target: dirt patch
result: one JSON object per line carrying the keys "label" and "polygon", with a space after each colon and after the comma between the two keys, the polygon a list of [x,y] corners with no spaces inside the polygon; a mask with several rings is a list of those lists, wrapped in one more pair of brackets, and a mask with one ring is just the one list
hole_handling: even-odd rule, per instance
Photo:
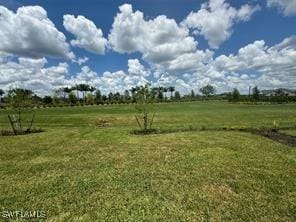
{"label": "dirt patch", "polygon": [[100,120],[95,123],[95,127],[98,128],[104,128],[109,126],[110,125],[110,121],[105,119],[102,119]]}
{"label": "dirt patch", "polygon": [[255,134],[263,136],[275,141],[294,147],[296,147],[296,137],[295,137],[281,133],[277,132],[279,131],[271,130],[259,130],[255,132]]}

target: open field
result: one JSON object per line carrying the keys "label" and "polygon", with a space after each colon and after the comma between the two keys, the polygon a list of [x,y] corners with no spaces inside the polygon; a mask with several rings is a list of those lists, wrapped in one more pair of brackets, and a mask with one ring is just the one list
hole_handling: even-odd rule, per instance
{"label": "open field", "polygon": [[[133,117],[135,111],[133,105],[113,105],[105,106],[52,108],[36,110],[36,126],[44,128],[44,133],[12,137],[0,137],[0,169],[1,173],[0,208],[14,210],[46,210],[48,221],[208,221],[296,221],[296,149],[250,133],[222,131],[201,131],[139,136],[129,133],[138,126]],[[155,120],[155,127],[165,129],[182,129],[192,127],[220,128],[225,127],[271,127],[275,120],[280,127],[296,127],[296,105],[240,105],[223,102],[195,102],[185,103],[156,104],[154,108],[157,113]],[[7,116],[8,110],[0,110],[0,129],[8,128]],[[96,127],[100,120],[107,120],[107,127]]]}

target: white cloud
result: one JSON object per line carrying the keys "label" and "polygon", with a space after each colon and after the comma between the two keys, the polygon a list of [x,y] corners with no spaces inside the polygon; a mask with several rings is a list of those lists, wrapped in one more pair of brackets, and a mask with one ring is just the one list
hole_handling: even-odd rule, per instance
{"label": "white cloud", "polygon": [[125,4],[119,7],[120,12],[117,15],[114,20],[111,31],[109,35],[109,42],[114,50],[121,53],[125,53],[140,52],[146,61],[159,64],[172,60],[185,53],[191,53],[195,52],[197,43],[192,36],[190,38],[188,29],[179,25],[172,19],[170,19],[163,15],[157,17],[146,21],[142,12],[138,11],[133,12],[132,6],[128,4]]}
{"label": "white cloud", "polygon": [[62,87],[69,84],[69,80],[66,78],[69,72],[67,63],[61,63],[56,66],[46,67],[47,61],[45,58],[37,59],[24,58],[20,58],[15,62],[11,61],[7,61],[1,64],[0,65],[1,74],[0,79],[0,88],[7,90],[10,88],[18,87],[22,87],[26,88],[31,89],[35,92],[41,95],[47,94],[51,94],[54,89]]}
{"label": "white cloud", "polygon": [[[174,86],[183,93],[189,93],[192,88],[197,92],[199,88],[209,83],[215,86],[219,92],[236,88],[244,92],[248,89],[249,85],[257,85],[261,88],[296,87],[296,36],[292,36],[273,46],[267,46],[263,40],[253,42],[238,50],[237,54],[221,55],[215,58],[212,50],[197,50],[197,42],[190,35],[187,27],[179,24],[174,20],[162,15],[152,19],[146,19],[141,11],[133,11],[131,4],[120,5],[120,11],[116,16],[109,35],[109,43],[113,50],[122,53],[140,52],[144,60],[151,66],[148,70],[138,59],[128,59],[127,72],[121,70],[110,72],[98,73],[85,65],[81,69],[76,75],[71,76],[69,72],[69,66],[66,62],[49,67],[44,55],[54,55],[43,49],[51,47],[50,52],[55,51],[55,55],[70,58],[69,46],[65,41],[64,35],[58,31],[47,17],[45,10],[39,7],[30,7],[21,8],[15,13],[0,6],[0,23],[5,25],[0,30],[0,57],[0,88],[6,88],[19,86],[29,88],[40,94],[51,93],[55,89],[80,83],[87,83],[99,89],[106,94],[110,92],[121,92],[134,86],[144,84],[153,79],[152,85]],[[258,8],[244,5],[239,9],[235,9],[222,0],[214,0],[204,4],[198,12],[192,12],[186,19],[188,27],[195,29],[209,39],[210,45],[217,46],[231,35],[233,25],[239,21],[247,21]],[[66,29],[75,35],[76,39],[71,42],[73,46],[78,46],[97,53],[104,53],[106,42],[100,29],[96,27],[94,23],[81,16],[76,17],[66,14],[64,21]],[[55,37],[64,36],[60,38],[49,39],[49,43],[43,41],[43,37],[39,36],[40,27],[59,33]],[[16,36],[13,30],[22,26],[26,27],[28,37]],[[192,15],[192,21],[203,14],[208,16],[197,21],[198,26],[189,25],[190,15]],[[81,65],[88,61],[88,57],[72,58],[72,61]],[[42,57],[39,59],[19,57],[16,62],[13,54],[35,57]],[[62,51],[60,46],[51,44],[59,44],[62,38],[66,46]],[[33,31],[37,33],[33,40],[29,39]],[[50,35],[42,30],[42,35]],[[96,40],[92,42],[94,35]],[[151,73],[155,74],[152,78]],[[218,35],[212,38],[214,34]],[[205,25],[209,22],[209,26]]]}
{"label": "white cloud", "polygon": [[208,42],[211,48],[215,49],[219,48],[220,44],[227,40],[231,36],[232,32],[232,28],[235,23],[248,21],[255,12],[261,8],[257,5],[258,6],[243,5],[239,10],[231,6],[224,0],[209,0],[211,1],[202,4],[201,9],[196,12],[191,12],[183,22],[183,26],[184,25],[195,30],[195,34],[203,35]]}
{"label": "white cloud", "polygon": [[[125,72],[121,70],[113,72],[106,71],[101,75],[100,75],[96,72],[92,71],[88,66],[85,66],[81,68],[81,72],[79,72],[76,76],[71,79],[72,83],[72,84],[85,83],[89,84],[93,86],[102,91],[102,93],[107,94],[111,92],[115,93],[116,92],[122,92],[127,89],[130,89],[131,87],[143,85],[147,83],[149,81],[145,78],[144,74],[146,73],[141,73],[141,75],[137,75],[132,68],[131,73],[125,73]],[[136,63],[134,59],[132,63]],[[130,67],[131,69],[131,66],[129,62]]]}
{"label": "white cloud", "polygon": [[278,8],[278,10],[282,12],[285,16],[289,16],[294,15],[296,14],[296,1],[294,0],[267,0],[267,6],[270,7],[274,7]]}
{"label": "white cloud", "polygon": [[[263,40],[252,43],[238,50],[237,55],[230,55],[228,56],[222,55],[218,57],[206,66],[207,71],[211,69],[224,74],[225,77],[215,82],[223,83],[224,89],[228,88],[229,89],[234,87],[246,90],[249,85],[257,85],[263,88],[269,88],[286,87],[295,88],[296,82],[296,36],[292,36],[283,40],[282,42],[271,47],[267,46]],[[213,75],[209,73],[208,77],[213,80]]]}
{"label": "white cloud", "polygon": [[[214,59],[210,60],[206,63],[201,63],[192,69],[185,69],[180,73],[183,75],[173,75],[169,73],[155,73],[156,83],[166,86],[175,85],[176,89],[184,93],[189,93],[192,88],[197,93],[199,88],[207,84],[211,84],[220,92],[230,91],[234,88],[238,88],[241,92],[246,93],[248,92],[248,87],[257,85],[262,89],[266,89],[284,87],[295,89],[296,81],[296,36],[292,36],[285,39],[281,42],[273,46],[267,46],[263,40],[253,42],[238,50],[236,55],[231,54],[227,56],[225,55],[221,55]],[[184,64],[186,67],[186,61],[191,59],[184,59]]]}
{"label": "white cloud", "polygon": [[[295,88],[296,82],[296,36],[292,36],[285,39],[280,43],[273,46],[267,46],[263,40],[253,42],[238,50],[237,54],[222,55],[210,60],[206,63],[200,63],[195,67],[182,70],[177,74],[169,71],[157,69],[154,73],[154,77],[153,86],[175,86],[177,90],[183,93],[189,93],[192,88],[197,93],[199,88],[207,84],[211,84],[215,86],[218,92],[228,91],[237,88],[242,92],[247,93],[248,87],[258,85],[260,89],[267,88],[275,88],[282,87]],[[53,90],[61,87],[74,85],[78,83],[86,83],[96,87],[106,94],[110,92],[122,92],[126,89],[149,82],[148,78],[151,71],[147,69],[136,59],[130,59],[128,62],[128,73],[121,70],[113,72],[107,71],[100,75],[87,66],[83,66],[78,74],[74,76],[70,76],[69,71],[69,67],[67,63],[61,63],[55,66],[47,67],[47,59],[38,59],[20,58],[15,62],[5,58],[0,64],[1,75],[0,76],[0,88],[9,89],[9,87],[24,87],[32,89],[39,94],[52,94]]]}
{"label": "white cloud", "polygon": [[144,68],[144,66],[140,63],[138,59],[129,59],[128,62],[128,70],[129,74],[133,75],[146,77],[150,75],[150,72]]}
{"label": "white cloud", "polygon": [[113,72],[106,71],[102,74],[99,74],[87,66],[83,66],[77,75],[71,76],[69,72],[69,65],[66,63],[59,63],[58,65],[46,67],[48,61],[44,58],[38,59],[22,58],[22,57],[15,61],[5,61],[0,64],[1,75],[0,76],[0,88],[6,90],[17,87],[27,88],[32,90],[36,93],[40,95],[52,94],[56,89],[63,87],[72,86],[76,84],[85,83],[100,89],[102,93],[107,94],[110,92],[121,92],[132,87],[146,84],[148,81],[146,78],[149,72],[136,60],[130,60],[128,65],[129,69],[128,74],[121,70]]}
{"label": "white cloud", "polygon": [[20,7],[15,13],[0,5],[0,51],[22,56],[31,57],[37,57],[39,58],[44,56],[59,57],[70,59],[75,58],[74,54],[70,52],[69,45],[66,41],[66,38],[64,34],[56,29],[55,25],[48,19],[46,10],[39,6],[30,6]]}
{"label": "white cloud", "polygon": [[210,50],[203,51],[197,49],[197,42],[189,34],[188,28],[182,25],[177,24],[174,19],[170,19],[163,15],[158,16],[153,19],[145,19],[143,13],[139,11],[133,11],[131,4],[125,4],[119,7],[120,12],[115,17],[109,36],[109,42],[114,51],[121,53],[127,53],[140,52],[142,55],[142,59],[149,63],[154,71],[162,72],[169,71],[172,73],[176,73],[185,70],[197,68],[200,64],[212,59],[213,54]]}
{"label": "white cloud", "polygon": [[80,58],[74,59],[73,58],[72,62],[76,63],[80,65],[81,65],[87,62],[89,59],[88,57],[82,57],[84,58],[78,57]]}
{"label": "white cloud", "polygon": [[76,39],[71,41],[71,44],[74,46],[86,49],[88,51],[98,54],[104,54],[105,52],[105,47],[107,43],[107,40],[103,37],[103,33],[101,29],[97,28],[95,24],[90,20],[80,15],[75,18],[75,16],[71,15],[64,15],[64,20],[63,24],[66,30],[73,34],[76,38]]}
{"label": "white cloud", "polygon": [[181,55],[175,59],[171,61],[168,62],[166,67],[168,71],[178,72],[182,71],[189,72],[187,71],[192,71],[204,65],[204,63],[206,63],[212,60],[213,54],[213,52],[208,50],[204,51],[197,50],[196,52],[192,53],[188,53]]}

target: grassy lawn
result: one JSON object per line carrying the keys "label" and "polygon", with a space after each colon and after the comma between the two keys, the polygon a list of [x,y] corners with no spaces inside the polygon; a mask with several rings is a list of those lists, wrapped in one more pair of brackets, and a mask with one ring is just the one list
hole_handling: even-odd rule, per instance
{"label": "grassy lawn", "polygon": [[296,130],[281,130],[282,133],[296,137]]}
{"label": "grassy lawn", "polygon": [[[131,135],[130,131],[136,128],[136,123],[133,118],[134,108],[131,104],[106,106],[63,108],[53,108],[36,110],[36,125],[45,129],[44,133],[13,137],[0,137],[0,174],[1,178],[0,197],[0,208],[14,210],[46,210],[48,221],[268,221],[296,221],[296,149],[256,135],[240,132],[209,131],[174,133],[144,136]],[[296,126],[296,105],[236,105],[223,102],[197,102],[193,103],[156,104],[157,115],[155,121],[155,128],[173,129],[204,126],[208,128],[231,126],[238,127],[242,126],[249,127],[272,126],[274,120],[282,127]],[[2,128],[7,128],[7,111],[0,111],[0,123]],[[96,123],[102,119],[110,121],[107,128],[97,128]]]}

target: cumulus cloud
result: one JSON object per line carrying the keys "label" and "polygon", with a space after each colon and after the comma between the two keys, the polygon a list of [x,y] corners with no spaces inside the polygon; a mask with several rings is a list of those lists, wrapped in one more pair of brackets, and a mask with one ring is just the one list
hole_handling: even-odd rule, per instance
{"label": "cumulus cloud", "polygon": [[46,10],[39,6],[27,6],[18,8],[15,13],[0,5],[0,51],[22,56],[42,58],[43,56],[58,57],[62,57],[68,59],[73,59],[75,56],[70,50],[65,36],[62,32],[58,31],[54,24],[48,19]]}
{"label": "cumulus cloud", "polygon": [[104,54],[105,52],[105,47],[107,43],[107,40],[103,37],[103,33],[101,29],[97,28],[95,24],[90,20],[80,15],[76,17],[72,15],[64,15],[63,20],[64,18],[63,24],[66,30],[73,34],[76,38],[76,39],[71,41],[71,45],[78,47],[83,48],[93,53],[100,54]]}
{"label": "cumulus cloud", "polygon": [[138,11],[134,12],[130,4],[125,4],[119,7],[120,12],[117,15],[114,20],[111,31],[109,35],[109,42],[114,50],[120,53],[125,53],[140,52],[145,60],[152,63],[159,64],[165,63],[172,60],[185,53],[191,53],[195,52],[197,43],[193,37],[189,36],[188,28],[178,25],[174,19],[168,19],[165,15],[161,15],[153,19],[146,20],[142,12]]}
{"label": "cumulus cloud", "polygon": [[61,87],[65,85],[69,84],[69,82],[66,77],[67,77],[69,72],[67,63],[59,63],[57,66],[45,67],[48,61],[44,58],[38,59],[24,58],[20,57],[17,61],[7,61],[1,64],[0,65],[1,74],[0,79],[0,88],[7,90],[10,88],[19,87],[27,88],[33,90],[37,93],[41,95],[49,93],[50,95],[54,89]]}
{"label": "cumulus cloud", "polygon": [[128,73],[132,75],[141,76],[146,77],[150,75],[150,73],[148,69],[147,71],[141,63],[140,63],[138,59],[129,59],[128,62]]}
{"label": "cumulus cloud", "polygon": [[[76,76],[71,78],[72,85],[73,84],[85,83],[91,85],[102,91],[102,93],[107,94],[111,92],[115,93],[116,92],[122,92],[127,89],[130,89],[131,87],[143,85],[147,83],[149,81],[143,75],[139,75],[131,71],[130,69],[131,73],[126,73],[121,70],[113,72],[107,71],[106,71],[101,75],[100,75],[96,72],[92,70],[87,66],[83,66],[81,70]],[[129,66],[130,68],[130,63]]]}
{"label": "cumulus cloud", "polygon": [[40,95],[52,94],[57,89],[68,86],[72,86],[76,84],[84,83],[93,86],[102,91],[102,93],[107,94],[110,92],[121,92],[132,87],[146,84],[148,82],[147,77],[148,73],[150,74],[138,60],[129,60],[128,67],[129,72],[125,73],[124,71],[120,70],[114,72],[106,71],[101,74],[98,73],[87,66],[83,66],[77,74],[71,76],[69,72],[69,65],[66,63],[60,63],[54,66],[47,66],[48,61],[44,58],[38,59],[25,58],[21,57],[16,61],[11,61],[7,60],[1,63],[0,64],[1,75],[0,76],[0,88],[6,90],[17,87],[27,88],[32,90],[36,93]]}
{"label": "cumulus cloud", "polygon": [[197,49],[197,43],[191,35],[190,37],[188,28],[177,23],[174,19],[170,19],[163,15],[158,16],[153,19],[145,19],[144,14],[139,11],[133,11],[131,4],[125,4],[119,7],[119,12],[115,18],[108,38],[111,48],[115,51],[121,53],[127,53],[140,52],[142,55],[142,59],[149,63],[154,70],[162,70],[161,72],[168,70],[173,74],[186,69],[193,69],[197,67],[202,63],[206,62],[212,58],[213,54],[210,50],[205,51]]}
{"label": "cumulus cloud", "polygon": [[[207,65],[206,69],[209,70],[211,69],[224,74],[224,78],[218,81],[225,86],[228,85],[228,88],[235,87],[240,87],[243,89],[247,89],[248,85],[258,85],[264,88],[287,87],[295,88],[296,82],[296,36],[292,36],[285,39],[280,43],[270,47],[262,40],[254,42],[238,50],[237,55],[228,55],[230,56],[221,55]],[[209,78],[213,79],[210,73]]]}
{"label": "cumulus cloud", "polygon": [[233,31],[232,28],[235,23],[248,21],[254,13],[260,9],[259,5],[251,6],[247,4],[242,6],[238,9],[231,6],[224,0],[210,0],[209,2],[203,3],[200,9],[196,12],[191,12],[183,22],[183,25],[195,30],[195,34],[203,35],[208,42],[210,47],[216,49],[225,41],[230,37]]}
{"label": "cumulus cloud", "polygon": [[[264,40],[255,41],[239,49],[236,54],[225,55],[221,55],[205,63],[201,63],[193,69],[185,69],[178,75],[171,75],[170,71],[166,73],[155,72],[156,83],[161,85],[168,86],[172,85],[174,86],[183,93],[189,93],[192,88],[198,93],[199,88],[207,84],[211,84],[220,92],[230,91],[234,88],[238,88],[241,92],[246,93],[248,92],[248,87],[257,85],[262,89],[269,89],[282,87],[295,88],[296,82],[296,36],[292,36],[287,38],[286,38],[281,42],[273,46],[267,46]],[[184,59],[185,65],[186,67],[186,59]]]}
{"label": "cumulus cloud", "polygon": [[294,0],[267,0],[267,6],[270,7],[275,7],[286,16],[296,15],[296,1]]}
{"label": "cumulus cloud", "polygon": [[[199,88],[207,84],[212,84],[221,92],[237,88],[243,92],[248,90],[249,85],[257,85],[261,88],[296,87],[296,36],[292,36],[273,46],[268,46],[263,40],[255,41],[239,49],[236,54],[214,56],[213,50],[197,50],[197,42],[190,35],[188,27],[195,29],[198,33],[204,35],[215,48],[231,35],[232,27],[236,22],[249,20],[252,15],[259,8],[245,5],[238,9],[233,8],[223,0],[213,0],[204,4],[198,12],[192,12],[181,25],[163,15],[150,19],[145,18],[142,12],[133,10],[131,5],[127,4],[120,6],[119,11],[115,18],[108,37],[109,43],[113,50],[120,53],[128,53],[139,52],[150,67],[146,67],[137,59],[129,59],[127,63],[127,70],[109,71],[98,73],[84,64],[88,61],[87,57],[72,58],[72,62],[77,63],[82,66],[80,71],[74,75],[69,73],[69,66],[66,62],[50,66],[42,55],[52,55],[44,52],[45,46],[38,46],[46,43],[42,42],[44,35],[40,40],[38,35],[34,36],[34,43],[24,37],[12,35],[14,29],[7,25],[16,23],[15,27],[37,24],[32,27],[26,35],[30,36],[31,29],[38,34],[39,21],[47,29],[52,26],[58,33],[42,8],[23,8],[14,13],[0,6],[0,24],[6,25],[0,29],[0,56],[0,88],[9,89],[9,87],[23,87],[32,89],[39,94],[51,94],[54,89],[81,83],[87,83],[99,89],[106,94],[110,92],[122,92],[126,89],[149,82],[154,86],[174,86],[183,93],[189,93],[192,88],[197,92]],[[76,37],[70,44],[98,53],[104,53],[107,44],[100,29],[96,27],[94,23],[83,17],[67,15],[64,19],[66,29]],[[54,54],[58,56],[71,58],[71,53],[65,39],[66,51]],[[203,13],[208,16],[197,21],[198,26],[191,26],[188,18],[192,15],[192,22]],[[94,36],[103,41],[92,42]],[[17,52],[10,49],[14,44]],[[18,58],[12,54],[24,55]],[[24,56],[41,57],[38,59]],[[220,16],[222,21],[215,21]],[[57,45],[60,38],[55,39]],[[51,45],[54,41],[49,39]],[[218,35],[212,38],[212,34]],[[47,34],[42,31],[42,35]],[[210,24],[207,28],[206,23]]]}

